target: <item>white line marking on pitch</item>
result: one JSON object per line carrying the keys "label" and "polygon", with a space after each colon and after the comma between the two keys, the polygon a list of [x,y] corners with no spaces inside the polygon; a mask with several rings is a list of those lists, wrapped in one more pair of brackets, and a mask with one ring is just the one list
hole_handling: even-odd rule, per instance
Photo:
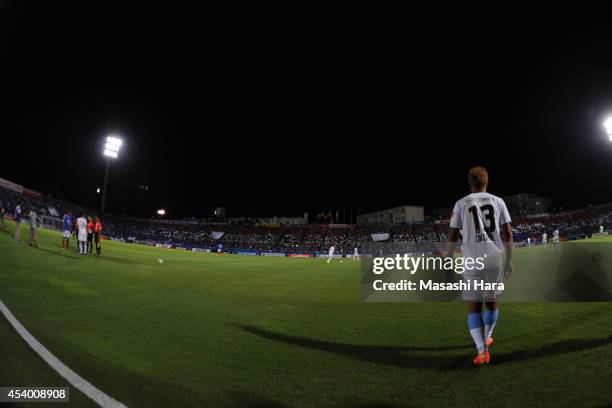
{"label": "white line marking on pitch", "polygon": [[5,317],[18,333],[36,353],[54,369],[58,373],[72,385],[103,408],[127,408],[124,404],[114,399],[103,392],[84,379],[63,363],[47,349],[35,338],[27,330],[17,319],[0,299],[0,310]]}

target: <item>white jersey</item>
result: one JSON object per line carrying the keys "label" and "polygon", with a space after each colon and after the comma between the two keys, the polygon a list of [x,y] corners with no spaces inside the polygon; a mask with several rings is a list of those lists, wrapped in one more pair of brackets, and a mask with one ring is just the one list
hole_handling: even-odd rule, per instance
{"label": "white jersey", "polygon": [[81,241],[86,241],[87,237],[87,221],[84,217],[79,217],[76,222],[77,222],[78,234],[78,240]]}
{"label": "white jersey", "polygon": [[553,233],[553,240],[555,240],[555,241],[559,240],[559,232],[560,231],[556,230]]}
{"label": "white jersey", "polygon": [[334,254],[335,248],[336,247],[332,246],[329,249],[329,256],[332,256]]}
{"label": "white jersey", "polygon": [[356,248],[354,248],[354,255],[357,256],[358,254],[358,249]]}
{"label": "white jersey", "polygon": [[464,257],[477,258],[482,257],[486,259],[485,265],[492,267],[500,266],[503,260],[504,246],[500,233],[501,225],[512,222],[505,203],[501,198],[485,192],[470,194],[458,201],[454,207],[449,227],[462,230],[462,249]]}
{"label": "white jersey", "polygon": [[36,229],[37,227],[37,215],[35,211],[33,210],[31,210],[29,214],[30,220],[30,227]]}
{"label": "white jersey", "polygon": [[542,242],[545,243],[547,242],[547,237],[548,237],[546,233],[543,233],[542,236]]}

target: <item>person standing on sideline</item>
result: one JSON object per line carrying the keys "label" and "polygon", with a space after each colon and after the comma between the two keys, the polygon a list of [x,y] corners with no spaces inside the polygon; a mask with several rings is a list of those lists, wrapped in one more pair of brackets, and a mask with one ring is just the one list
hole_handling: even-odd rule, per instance
{"label": "person standing on sideline", "polygon": [[32,207],[29,213],[30,223],[30,233],[28,241],[28,245],[33,247],[38,248],[37,243],[37,238],[38,218],[34,208]]}
{"label": "person standing on sideline", "polygon": [[99,217],[96,217],[94,229],[94,239],[96,246],[96,256],[101,256],[100,236],[102,227],[101,221],[100,221]]}
{"label": "person standing on sideline", "polygon": [[77,220],[76,224],[77,224],[78,243],[79,255],[86,255],[86,251],[87,229],[87,221],[83,213]]}
{"label": "person standing on sideline", "polygon": [[93,247],[94,224],[93,220],[90,216],[88,217],[87,218],[87,253],[90,254],[92,253]]}
{"label": "person standing on sideline", "polygon": [[5,230],[5,226],[4,219],[5,209],[2,201],[0,199],[0,231],[4,231]]}
{"label": "person standing on sideline", "polygon": [[70,211],[66,211],[68,212],[63,216],[63,230],[62,245],[62,249],[68,250],[69,248],[69,241],[71,232],[72,224],[72,216]]}
{"label": "person standing on sideline", "polygon": [[15,233],[14,237],[16,242],[19,243],[20,241],[21,218],[22,216],[21,204],[21,200],[19,200],[16,207],[15,208],[14,212],[15,228]]}
{"label": "person standing on sideline", "polygon": [[79,252],[79,248],[78,231],[77,218],[78,220],[77,214],[76,212],[74,217],[72,217],[72,224],[71,222],[72,228],[72,235],[74,239],[77,246],[77,252]]}
{"label": "person standing on sideline", "polygon": [[[482,167],[473,167],[468,174],[470,193],[455,203],[449,225],[449,241],[447,255],[452,257],[458,244],[459,234],[461,230],[463,244],[462,255],[466,259],[486,259],[482,268],[466,268],[462,276],[462,281],[468,284],[462,295],[468,306],[468,329],[478,352],[477,356],[472,360],[475,365],[489,364],[491,357],[489,349],[493,344],[493,330],[497,322],[499,313],[499,298],[504,288],[499,286],[503,277],[510,279],[514,271],[512,263],[513,239],[510,216],[506,204],[502,199],[487,192],[488,182],[488,171]],[[482,290],[476,288],[478,282],[491,285],[494,289]],[[485,308],[483,316],[483,305]]]}

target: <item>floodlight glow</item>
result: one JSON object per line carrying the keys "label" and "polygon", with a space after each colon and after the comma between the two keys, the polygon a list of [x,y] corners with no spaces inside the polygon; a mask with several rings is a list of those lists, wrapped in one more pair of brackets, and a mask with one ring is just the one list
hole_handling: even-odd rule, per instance
{"label": "floodlight glow", "polygon": [[162,215],[162,216],[166,214],[165,210],[163,209],[159,209],[157,212],[158,215]]}
{"label": "floodlight glow", "polygon": [[105,156],[113,158],[117,158],[118,156],[118,152],[107,149],[105,149],[103,153]]}
{"label": "floodlight glow", "polygon": [[110,144],[117,146],[117,148],[121,147],[122,143],[122,140],[116,137],[110,136],[106,138],[107,143]]}
{"label": "floodlight glow", "polygon": [[108,150],[116,152],[120,151],[119,150],[119,146],[113,144],[107,143],[105,145],[105,149]]}
{"label": "floodlight glow", "polygon": [[605,128],[607,133],[610,137],[611,141],[612,139],[612,117],[609,117],[603,124]]}
{"label": "floodlight glow", "polygon": [[104,148],[104,155],[111,158],[118,158],[118,154],[122,144],[122,140],[116,137],[112,136],[108,136],[107,138],[106,136],[106,142]]}

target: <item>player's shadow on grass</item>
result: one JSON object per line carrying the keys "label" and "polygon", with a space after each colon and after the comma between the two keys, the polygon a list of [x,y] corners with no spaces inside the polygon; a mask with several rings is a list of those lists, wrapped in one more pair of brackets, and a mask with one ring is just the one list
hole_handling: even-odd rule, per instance
{"label": "player's shadow on grass", "polygon": [[473,346],[469,344],[437,347],[413,346],[355,345],[341,343],[337,343],[276,333],[267,330],[252,326],[237,324],[235,325],[241,329],[264,338],[302,347],[335,353],[344,355],[364,361],[400,367],[427,368],[443,368],[454,369],[463,364],[464,357],[460,359],[442,355],[436,355],[435,352],[456,350],[463,349],[468,350]]}
{"label": "player's shadow on grass", "polygon": [[52,250],[39,247],[38,246],[38,250],[53,255],[60,256],[71,259],[80,261],[84,259],[79,257],[76,253],[68,252],[59,252]]}
{"label": "player's shadow on grass", "polygon": [[[472,354],[473,344],[452,346],[432,347],[413,346],[355,345],[338,343],[276,333],[257,327],[239,324],[235,324],[241,329],[264,338],[302,347],[345,355],[359,360],[398,367],[449,370],[471,367],[469,356]],[[554,355],[576,352],[612,344],[612,336],[608,338],[583,340],[577,339],[560,341],[526,352],[519,351],[502,353],[493,353],[494,364],[499,364],[537,358],[544,358]],[[466,355],[458,356],[438,352],[452,351],[466,349]]]}
{"label": "player's shadow on grass", "polygon": [[[86,256],[82,256],[75,252],[61,252],[61,250],[56,251],[39,247],[38,250],[53,255],[60,256],[74,260],[82,261],[89,257],[89,258],[94,257],[91,253]],[[146,263],[133,260],[128,258],[109,256],[104,256],[100,258],[100,260],[124,264],[135,265],[149,265]]]}

